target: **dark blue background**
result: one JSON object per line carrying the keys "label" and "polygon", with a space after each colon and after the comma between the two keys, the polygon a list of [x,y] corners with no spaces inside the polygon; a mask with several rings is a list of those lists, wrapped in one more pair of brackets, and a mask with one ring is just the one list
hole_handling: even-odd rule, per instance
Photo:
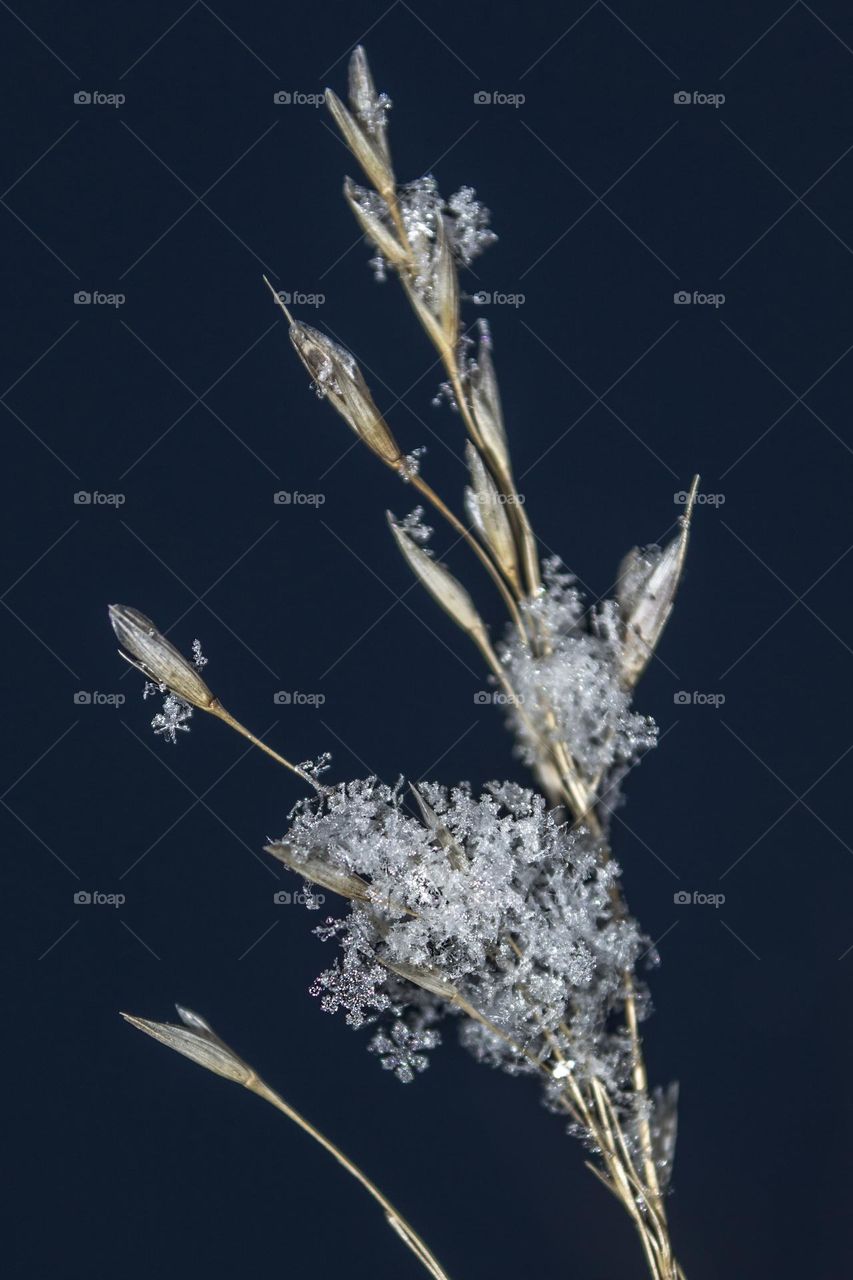
{"label": "dark blue background", "polygon": [[[373,1174],[411,1216],[457,1280],[564,1273],[590,1280],[644,1270],[632,1233],[528,1082],[490,1074],[448,1041],[420,1082],[402,1088],[306,992],[329,958],[302,910],[273,905],[280,879],[258,851],[300,793],[294,780],[211,721],[173,748],[152,736],[136,676],[124,677],[104,610],[116,598],[145,610],[184,647],[202,637],[210,682],[227,705],[294,759],[333,750],[334,776],[522,777],[495,709],[473,701],[484,682],[475,654],[411,582],[388,537],[382,510],[407,511],[411,498],[312,396],[260,277],[326,301],[299,313],[349,343],[406,448],[426,444],[425,474],[454,500],[464,483],[459,422],[431,406],[439,372],[395,285],[374,286],[339,186],[353,166],[320,110],[272,97],[344,87],[346,54],[363,37],[379,82],[393,97],[392,146],[401,179],[434,169],[446,193],[470,181],[491,208],[500,238],[467,287],[525,295],[524,305],[480,308],[490,317],[517,472],[536,531],[599,596],[628,546],[665,537],[680,510],[672,500],[696,469],[721,504],[701,506],[678,608],[638,700],[660,722],[664,743],[633,778],[615,840],[630,902],[662,952],[646,1046],[653,1080],[681,1079],[681,1131],[670,1215],[690,1280],[753,1275],[838,1277],[849,1260],[851,910],[850,783],[850,406],[853,399],[853,17],[843,4],[568,4],[411,4],[21,3],[0,10],[5,51],[3,154],[5,519],[3,828],[9,973],[7,1122],[13,1130],[11,1214],[18,1275],[74,1278],[257,1274],[416,1277],[419,1272],[362,1194],[309,1142],[253,1099],[142,1040],[116,1011],[168,1018],[174,999],[194,1007]],[[494,625],[501,615],[487,584],[456,550],[449,557]],[[121,909],[74,904],[79,888],[127,895]],[[674,905],[677,890],[726,894],[723,908]],[[324,694],[323,707],[274,704],[278,689]],[[78,290],[125,294],[124,306],[74,305]],[[77,690],[126,695],[124,707],[74,704]],[[677,289],[726,295],[722,306],[673,304]],[[124,494],[124,506],[74,505],[77,491]],[[277,490],[324,495],[323,506],[273,504]],[[73,102],[78,91],[125,94],[121,107]],[[723,106],[674,103],[677,91],[726,95]],[[526,95],[522,106],[475,104],[480,91]],[[692,693],[724,694],[723,706],[695,703]]]}

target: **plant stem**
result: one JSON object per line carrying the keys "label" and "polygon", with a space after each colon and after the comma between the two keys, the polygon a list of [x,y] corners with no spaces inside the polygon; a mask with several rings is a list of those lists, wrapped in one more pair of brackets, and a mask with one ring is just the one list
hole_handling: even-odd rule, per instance
{"label": "plant stem", "polygon": [[434,1280],[449,1280],[447,1274],[424,1241],[400,1212],[368,1176],[337,1146],[290,1105],[258,1076],[253,1073],[245,1083],[245,1087],[281,1112],[325,1149],[368,1193],[381,1207],[389,1224],[409,1247]]}

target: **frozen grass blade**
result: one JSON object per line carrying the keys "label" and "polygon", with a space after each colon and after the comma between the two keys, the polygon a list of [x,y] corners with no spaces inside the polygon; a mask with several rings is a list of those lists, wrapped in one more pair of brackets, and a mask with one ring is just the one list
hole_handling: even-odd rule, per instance
{"label": "frozen grass blade", "polygon": [[199,677],[195,668],[166,638],[146,616],[136,610],[124,605],[110,605],[109,610],[110,621],[119,641],[124,647],[119,653],[153,683],[166,689],[183,701],[218,718],[284,767],[317,790],[322,790],[314,778],[270,747],[239,722],[221,703]]}
{"label": "frozen grass blade", "polygon": [[123,1013],[123,1018],[138,1029],[213,1073],[240,1084],[277,1109],[322,1146],[350,1175],[356,1179],[381,1208],[388,1223],[412,1251],[434,1280],[450,1280],[426,1244],[395,1206],[349,1157],[260,1078],[259,1074],[220,1039],[202,1016],[180,1006],[175,1006],[181,1019],[181,1024],[160,1023]]}
{"label": "frozen grass blade", "polygon": [[[394,788],[373,777],[320,787],[315,779],[323,762],[295,767],[231,718],[199,674],[203,657],[190,664],[142,614],[117,605],[112,619],[129,660],[174,697],[226,721],[314,788],[291,811],[284,836],[264,847],[291,872],[338,895],[346,915],[326,920],[315,932],[338,943],[337,958],[311,988],[327,1012],[343,1009],[350,1025],[380,1024],[368,1047],[405,1083],[413,1080],[440,1039],[435,1027],[451,1013],[466,1048],[487,1065],[538,1076],[548,1105],[567,1119],[595,1157],[589,1167],[622,1206],[637,1231],[652,1280],[685,1280],[670,1240],[665,1197],[674,1152],[676,1090],[649,1092],[639,1027],[649,1007],[639,962],[654,948],[629,912],[608,841],[622,778],[656,741],[657,727],[631,705],[635,686],[659,643],[683,573],[697,477],[678,534],[666,547],[631,551],[620,569],[616,598],[590,605],[557,558],[540,562],[533,526],[515,480],[487,325],[481,319],[477,348],[461,327],[459,274],[493,238],[485,211],[466,186],[445,200],[432,176],[398,187],[387,142],[388,99],[376,89],[362,48],[350,60],[348,107],[329,92],[330,111],[373,189],[345,181],[345,199],[376,253],[374,271],[395,273],[444,370],[440,395],[456,409],[465,433],[470,485],[465,495],[470,529],[420,473],[419,449],[407,454],[381,415],[355,358],[342,345],[294,317],[268,283],[287,319],[291,341],[315,388],[378,459],[423,498],[486,568],[507,611],[504,638],[495,648],[468,588],[426,549],[431,534],[419,506],[401,521],[388,517],[397,546],[422,586],[477,647],[499,691],[519,755],[531,769],[543,793],[514,783],[491,782],[478,794],[468,782],[449,787],[420,779],[407,806],[401,780]],[[196,1015],[180,1009],[181,1026],[129,1019],[133,1024],[206,1068],[257,1092],[320,1142],[378,1200],[389,1222],[436,1280],[445,1275],[423,1242],[360,1171],[272,1090]]]}

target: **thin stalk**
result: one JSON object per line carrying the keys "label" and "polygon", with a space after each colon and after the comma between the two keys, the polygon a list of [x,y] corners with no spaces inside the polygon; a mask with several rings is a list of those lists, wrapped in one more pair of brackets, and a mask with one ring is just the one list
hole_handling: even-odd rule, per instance
{"label": "thin stalk", "polygon": [[217,699],[207,710],[244,737],[281,765],[310,785],[319,794],[323,794],[324,788],[312,777],[301,768],[285,758],[255,735],[222,706]]}
{"label": "thin stalk", "polygon": [[409,483],[445,518],[454,530],[470,547],[487,570],[500,593],[512,620],[522,640],[526,643],[528,638],[518,607],[506,584],[502,575],[487,552],[465,526],[432,488],[418,473],[407,478]]}
{"label": "thin stalk", "polygon": [[311,1137],[324,1149],[361,1185],[383,1210],[387,1221],[412,1251],[434,1280],[449,1280],[448,1276],[425,1242],[401,1213],[368,1176],[338,1147],[260,1078],[253,1073],[245,1082],[245,1087],[272,1105]]}

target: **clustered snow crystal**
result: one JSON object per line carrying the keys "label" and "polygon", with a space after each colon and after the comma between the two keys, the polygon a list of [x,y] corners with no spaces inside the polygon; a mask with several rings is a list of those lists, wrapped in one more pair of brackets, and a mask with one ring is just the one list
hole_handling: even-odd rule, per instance
{"label": "clustered snow crystal", "polygon": [[566,743],[588,782],[599,784],[615,778],[657,742],[657,727],[651,719],[631,711],[630,696],[620,681],[621,621],[616,601],[606,601],[590,613],[571,576],[564,571],[556,557],[543,564],[544,586],[523,608],[533,634],[543,638],[537,655],[511,631],[500,655],[518,697],[518,704],[509,711],[521,755],[529,765],[537,761],[536,745],[531,739],[529,724],[553,741]]}
{"label": "clustered snow crystal", "polygon": [[[624,994],[626,972],[632,972],[646,945],[635,922],[614,913],[611,894],[619,868],[603,860],[598,842],[583,828],[560,823],[540,795],[513,783],[492,784],[477,798],[466,784],[452,789],[423,782],[414,798],[373,778],[338,785],[320,797],[299,802],[282,846],[293,869],[309,863],[319,877],[322,866],[342,885],[356,886],[348,915],[327,920],[316,932],[324,939],[337,938],[342,957],[318,978],[312,989],[328,1012],[344,1011],[351,1026],[385,1021],[369,1046],[400,1079],[408,1081],[427,1064],[423,1053],[439,1042],[434,1025],[449,1012],[462,1016],[462,1041],[477,1058],[513,1073],[537,1069],[530,1057],[552,1065],[565,1058],[580,1081],[595,1073],[617,1096],[629,1070],[629,1047],[622,1033],[611,1029]],[[500,1035],[472,1015],[472,1010],[502,1031]]]}
{"label": "clustered snow crystal", "polygon": [[[189,723],[193,715],[193,707],[182,698],[170,691],[165,684],[158,684],[147,680],[143,688],[143,699],[161,694],[165,695],[161,710],[152,719],[151,724],[155,733],[175,745],[178,740],[178,732],[190,732]],[[200,640],[196,638],[192,644],[193,665],[200,674],[209,661],[203,654]]]}
{"label": "clustered snow crystal", "polygon": [[[399,188],[397,195],[401,215],[416,264],[414,280],[416,291],[429,303],[434,276],[438,217],[443,218],[443,229],[455,258],[460,265],[467,267],[498,238],[489,227],[490,212],[476,200],[474,188],[465,186],[444,201],[434,177],[427,175]],[[377,193],[353,183],[350,191],[354,200],[366,212],[380,220],[392,234],[394,226],[386,201]],[[370,262],[377,279],[385,280],[388,265],[382,255],[378,253]]]}

